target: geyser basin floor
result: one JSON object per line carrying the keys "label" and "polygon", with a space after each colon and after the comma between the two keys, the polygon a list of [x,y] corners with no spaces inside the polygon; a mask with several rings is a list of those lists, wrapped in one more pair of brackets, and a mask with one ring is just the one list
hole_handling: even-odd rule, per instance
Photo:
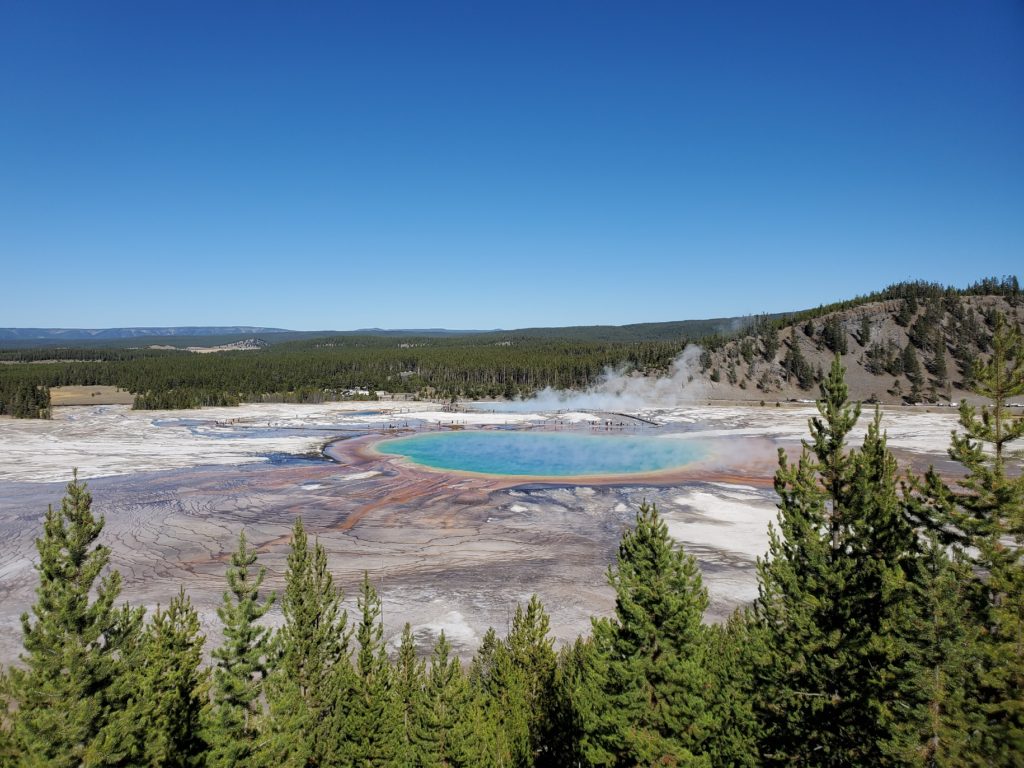
{"label": "geyser basin floor", "polygon": [[680,468],[709,456],[709,446],[698,440],[669,440],[652,437],[518,431],[456,431],[427,433],[379,442],[375,447],[379,452],[404,457],[417,464],[436,469],[487,475],[524,477],[580,478],[643,474],[647,475]]}
{"label": "geyser basin floor", "polygon": [[[275,464],[264,459],[269,452],[306,453],[318,449],[324,440],[303,430],[343,423],[356,430],[380,419],[348,413],[366,410],[366,403],[260,404],[187,412],[143,412],[120,406],[56,408],[53,420],[0,420],[0,664],[16,663],[21,643],[20,615],[36,600],[35,545],[48,503],[59,503],[73,466],[90,482],[95,510],[107,518],[101,541],[112,548],[111,564],[124,576],[123,598],[135,605],[166,605],[185,584],[213,647],[221,629],[216,610],[222,599],[226,561],[243,527],[268,568],[266,590],[283,591],[290,529],[297,515],[326,548],[337,584],[345,589],[350,615],[365,570],[383,595],[386,636],[396,643],[407,620],[429,654],[432,636],[442,629],[466,659],[490,625],[504,633],[510,610],[537,592],[551,616],[551,628],[561,643],[591,630],[590,615],[608,615],[614,609],[614,593],[606,582],[606,568],[614,561],[620,536],[641,501],[656,502],[675,537],[698,559],[711,599],[709,618],[721,621],[756,594],[755,558],[764,554],[767,525],[776,515],[772,479],[780,446],[795,454],[816,410],[812,407],[685,406],[636,412],[662,425],[659,440],[699,441],[714,448],[708,459],[649,478],[634,474],[624,480],[534,481],[523,476],[488,476],[436,471],[372,449],[380,435],[340,440],[325,450],[334,461]],[[431,403],[394,403],[390,423],[433,430],[514,425],[535,431],[599,427],[608,416],[579,413],[450,413]],[[882,423],[901,463],[944,468],[952,480],[963,468],[949,467],[946,452],[957,413],[885,408]],[[301,427],[277,438],[216,439],[183,427],[152,425],[158,418],[187,418],[231,422],[231,429]],[[863,415],[850,444],[860,444],[870,414]],[[280,623],[279,600],[267,620]]]}

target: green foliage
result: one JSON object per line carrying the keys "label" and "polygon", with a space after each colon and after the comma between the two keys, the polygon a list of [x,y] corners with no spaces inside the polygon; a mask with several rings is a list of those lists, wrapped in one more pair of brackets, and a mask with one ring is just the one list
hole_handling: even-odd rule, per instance
{"label": "green foliage", "polygon": [[794,330],[789,340],[786,354],[782,362],[783,369],[786,375],[787,380],[795,381],[801,389],[808,389],[814,384],[814,371],[803,355],[800,342]]}
{"label": "green foliage", "polygon": [[674,547],[655,506],[644,503],[638,511],[635,528],[623,534],[614,568],[609,570],[608,579],[616,594],[615,618],[593,620],[594,649],[601,658],[600,697],[585,725],[584,755],[592,764],[617,766],[666,764],[711,765],[706,743],[714,726],[704,692],[712,682],[700,656],[705,634],[701,623],[708,597],[694,559]]}
{"label": "green foliage", "polygon": [[334,685],[338,697],[334,712],[335,721],[336,755],[341,764],[353,764],[361,766],[388,766],[396,756],[401,744],[401,731],[397,703],[392,692],[391,670],[384,641],[380,598],[365,572],[357,600],[359,621],[355,628],[356,649],[355,674],[348,691],[344,690],[347,675]]}
{"label": "green foliage", "polygon": [[710,719],[713,725],[703,746],[712,766],[740,768],[760,765],[757,752],[760,729],[754,707],[755,671],[764,658],[764,628],[758,625],[751,614],[737,611],[724,625],[708,625],[700,660],[708,674],[710,684],[703,690]]}
{"label": "green foliage", "polygon": [[142,609],[114,608],[122,585],[119,573],[107,570],[111,551],[97,542],[105,521],[92,515],[92,496],[76,476],[68,486],[59,509],[49,508],[44,519],[43,536],[35,541],[40,561],[35,565],[40,580],[32,613],[21,616],[25,653],[21,658],[24,667],[11,669],[8,693],[17,710],[13,717],[11,743],[26,765],[71,766],[100,761],[111,746],[98,737],[110,722],[112,713],[123,704],[117,686],[126,674],[126,663],[138,642]]}
{"label": "green foliage", "polygon": [[122,678],[126,694],[123,706],[116,710],[101,737],[102,745],[92,753],[104,754],[103,764],[132,766],[139,765],[183,768],[205,766],[206,745],[202,725],[208,705],[209,674],[201,665],[204,640],[196,611],[182,589],[165,611],[158,608],[145,628],[141,641],[130,657],[130,666]]}
{"label": "green foliage", "polygon": [[17,418],[50,418],[50,392],[48,387],[36,384],[28,380],[16,381],[6,381],[0,378],[0,415],[7,415]]}
{"label": "green foliage", "polygon": [[429,728],[428,718],[431,710],[427,689],[426,664],[416,656],[415,644],[410,625],[405,623],[396,660],[392,674],[393,692],[398,718],[398,737],[396,741],[396,762],[401,765],[423,765],[431,754],[433,735]]}
{"label": "green foliage", "polygon": [[882,747],[895,738],[894,732],[913,693],[908,667],[913,656],[907,610],[916,573],[917,538],[896,493],[895,462],[887,449],[877,413],[860,451],[846,451],[846,438],[860,416],[859,406],[848,405],[842,366],[837,356],[823,384],[818,416],[810,420],[811,443],[806,443],[795,466],[782,451],[775,486],[780,497],[779,528],[771,530],[768,556],[758,563],[761,585],[756,611],[766,631],[767,659],[757,673],[758,708],[764,730],[761,752],[767,763],[814,765],[892,764]]}
{"label": "green foliage", "polygon": [[424,766],[438,766],[445,767],[457,764],[460,752],[459,735],[459,725],[464,713],[466,692],[462,669],[458,658],[451,655],[451,648],[442,630],[434,649],[427,679],[424,731],[427,736],[421,746],[420,756]]}
{"label": "green foliage", "polygon": [[135,409],[191,408],[209,405],[235,405],[242,401],[316,402],[349,398],[355,389],[390,392],[475,397],[500,397],[506,394],[531,393],[548,386],[558,389],[585,387],[611,367],[651,372],[665,370],[684,348],[685,339],[638,341],[591,341],[504,336],[498,339],[474,335],[454,338],[338,336],[256,350],[205,354],[144,350],[110,354],[110,350],[82,350],[78,360],[58,363],[26,363],[0,366],[0,403],[6,402],[5,391],[46,392],[41,387],[68,385],[114,385],[135,394]]}
{"label": "green foliage", "polygon": [[518,605],[505,641],[499,641],[493,631],[486,636],[469,674],[473,706],[486,715],[494,727],[487,750],[501,763],[516,765],[560,765],[553,744],[555,737],[552,731],[555,707],[554,689],[557,661],[549,631],[549,617],[535,594],[525,606]]}
{"label": "green foliage", "polygon": [[966,766],[986,764],[979,753],[984,724],[977,705],[977,678],[982,664],[979,645],[980,627],[974,623],[972,612],[977,596],[977,586],[969,565],[959,553],[950,556],[936,535],[930,534],[920,564],[920,579],[911,605],[913,610],[909,632],[914,641],[915,653],[910,665],[912,698],[906,712],[900,716],[884,749],[896,764],[928,766]]}
{"label": "green foliage", "polygon": [[1024,435],[1024,418],[1012,416],[1007,406],[1011,399],[1024,394],[1024,345],[1019,331],[999,317],[993,319],[992,355],[976,368],[974,377],[978,393],[993,401],[979,410],[963,402],[960,409],[961,432],[953,435],[950,456],[967,470],[967,476],[951,489],[933,472],[927,476],[924,491],[925,503],[936,511],[947,535],[951,532],[973,559],[981,575],[982,596],[974,622],[983,629],[978,647],[982,656],[977,695],[985,721],[982,754],[994,765],[1012,765],[1024,752],[1024,564],[1020,558],[1024,540],[1024,479],[1010,447]]}
{"label": "green foliage", "polygon": [[257,560],[257,552],[249,547],[244,532],[240,533],[238,549],[232,555],[227,573],[228,589],[217,612],[223,626],[224,644],[213,651],[213,703],[209,725],[211,748],[209,762],[211,766],[234,766],[244,764],[252,759],[258,737],[262,707],[263,680],[267,673],[267,658],[270,648],[270,631],[257,623],[268,611],[274,599],[273,593],[261,603],[260,591],[266,572],[263,566],[253,573]]}
{"label": "green foliage", "polygon": [[275,766],[323,765],[334,751],[334,739],[329,729],[336,701],[335,690],[325,682],[350,674],[349,647],[351,632],[347,625],[347,613],[341,608],[342,594],[334,586],[327,564],[326,551],[318,541],[310,547],[301,519],[294,523],[281,606],[285,622],[275,637],[265,689],[269,712],[259,752],[259,763]]}
{"label": "green foliage", "polygon": [[872,329],[870,317],[866,314],[863,314],[860,319],[859,328],[857,334],[857,341],[862,347],[866,347],[871,343],[872,333]]}
{"label": "green foliage", "polygon": [[831,315],[826,321],[822,327],[821,336],[822,341],[829,350],[837,354],[844,355],[848,352],[847,334],[837,315]]}

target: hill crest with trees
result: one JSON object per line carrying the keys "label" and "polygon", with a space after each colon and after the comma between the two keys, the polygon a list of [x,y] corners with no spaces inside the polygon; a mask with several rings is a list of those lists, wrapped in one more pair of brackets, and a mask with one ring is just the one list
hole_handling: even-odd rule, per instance
{"label": "hill crest with trees", "polygon": [[893,404],[955,404],[972,393],[975,367],[989,355],[997,316],[1016,328],[1024,328],[1024,296],[1015,277],[985,280],[961,290],[923,282],[899,283],[876,294],[798,314],[785,320],[757,319],[748,330],[735,336],[714,336],[703,339],[699,373],[706,378],[708,398],[744,400],[807,399],[822,381],[835,354],[840,355],[852,397],[863,401]]}

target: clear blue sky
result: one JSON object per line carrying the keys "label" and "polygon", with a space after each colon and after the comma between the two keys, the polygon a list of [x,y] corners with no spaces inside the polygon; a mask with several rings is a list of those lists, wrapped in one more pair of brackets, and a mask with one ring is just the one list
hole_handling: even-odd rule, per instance
{"label": "clear blue sky", "polygon": [[68,2],[0,0],[0,326],[104,327],[125,325],[256,324],[303,329],[436,326],[478,328],[655,321],[794,309],[850,296],[909,277],[961,284],[985,275],[1024,274],[1024,3],[1014,0],[831,2],[461,2]]}

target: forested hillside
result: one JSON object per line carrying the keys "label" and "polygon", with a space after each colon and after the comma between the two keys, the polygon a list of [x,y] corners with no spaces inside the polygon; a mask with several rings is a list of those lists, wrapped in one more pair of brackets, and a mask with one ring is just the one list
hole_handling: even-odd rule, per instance
{"label": "forested hillside", "polygon": [[[242,535],[228,566],[220,617],[224,638],[203,664],[204,638],[185,590],[150,616],[119,601],[120,583],[85,486],[73,480],[60,507],[47,511],[39,540],[37,604],[22,620],[25,654],[0,683],[5,713],[0,720],[0,766],[48,765],[313,766],[1020,766],[1024,752],[1024,484],[1013,450],[1024,427],[1003,405],[1024,392],[1024,348],[1016,331],[997,321],[989,343],[992,353],[975,370],[975,385],[991,403],[979,412],[964,404],[951,451],[966,477],[952,486],[936,475],[903,478],[886,444],[883,424],[850,403],[838,356],[821,384],[821,397],[803,453],[794,464],[781,451],[774,483],[780,498],[777,524],[759,569],[760,597],[721,626],[702,623],[707,597],[695,559],[675,547],[655,507],[641,506],[634,527],[624,533],[608,578],[616,597],[614,616],[594,618],[590,635],[555,650],[543,606],[535,599],[517,609],[504,639],[490,630],[467,668],[454,658],[442,633],[427,660],[419,657],[408,626],[393,657],[384,645],[380,598],[367,578],[357,587],[356,615],[348,617],[323,548],[295,521],[280,605],[284,624],[272,631],[265,620],[275,596],[266,592],[255,548]],[[850,446],[846,438],[859,419],[871,420],[862,445]]]}
{"label": "forested hillside", "polygon": [[702,341],[701,373],[708,379],[708,397],[731,399],[804,399],[817,388],[836,353],[848,371],[847,380],[854,397],[863,401],[888,403],[955,403],[971,392],[975,365],[990,351],[992,334],[998,315],[1017,328],[1024,328],[1024,300],[1016,277],[982,281],[962,291],[931,283],[913,282],[894,285],[879,293],[800,313],[787,320],[759,319],[749,331],[738,335],[709,337]]}

